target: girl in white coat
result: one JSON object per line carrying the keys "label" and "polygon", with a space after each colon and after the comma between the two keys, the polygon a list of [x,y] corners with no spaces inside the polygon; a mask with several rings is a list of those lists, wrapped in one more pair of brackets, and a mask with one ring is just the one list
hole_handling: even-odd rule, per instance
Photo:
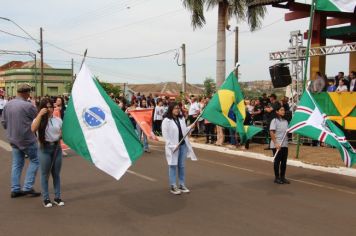
{"label": "girl in white coat", "polygon": [[[181,109],[177,103],[174,102],[169,105],[166,118],[165,117],[162,123],[162,134],[165,141],[165,149],[166,157],[169,167],[169,176],[170,192],[176,195],[183,193],[189,193],[190,191],[185,185],[185,161],[186,157],[190,157],[193,160],[197,160],[187,136],[178,148],[177,147],[179,142],[190,129],[190,127],[187,127],[184,118],[181,114]],[[178,170],[179,189],[176,183],[177,169]]]}

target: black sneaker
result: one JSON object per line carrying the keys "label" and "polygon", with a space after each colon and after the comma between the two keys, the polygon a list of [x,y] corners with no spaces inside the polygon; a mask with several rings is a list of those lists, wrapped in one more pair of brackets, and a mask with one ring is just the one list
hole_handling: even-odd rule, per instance
{"label": "black sneaker", "polygon": [[58,206],[64,206],[64,202],[59,198],[55,198],[54,200],[54,204],[56,204]]}
{"label": "black sneaker", "polygon": [[24,191],[22,192],[26,195],[29,195],[31,197],[38,197],[42,194],[39,192],[37,192],[33,189],[29,189],[31,190]]}
{"label": "black sneaker", "polygon": [[279,178],[275,178],[274,183],[279,184],[283,184],[282,180]]}
{"label": "black sneaker", "polygon": [[172,184],[170,191],[172,194],[176,195],[180,195],[181,193],[181,191],[176,187],[178,186],[173,186]]}
{"label": "black sneaker", "polygon": [[27,195],[22,191],[17,191],[15,192],[11,192],[11,198],[15,198]]}
{"label": "black sneaker", "polygon": [[281,178],[281,180],[283,183],[284,184],[290,184],[290,181],[285,178]]}
{"label": "black sneaker", "polygon": [[49,208],[53,206],[51,201],[49,199],[45,199],[43,202],[43,206],[46,208]]}
{"label": "black sneaker", "polygon": [[182,185],[180,185],[179,190],[183,193],[189,193],[190,191],[186,186]]}

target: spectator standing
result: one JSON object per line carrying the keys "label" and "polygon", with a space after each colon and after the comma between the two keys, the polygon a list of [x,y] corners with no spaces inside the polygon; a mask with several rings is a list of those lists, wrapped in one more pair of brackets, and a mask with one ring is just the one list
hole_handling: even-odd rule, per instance
{"label": "spectator standing", "polygon": [[154,132],[159,135],[161,135],[162,134],[161,127],[163,119],[164,111],[163,103],[162,100],[158,100],[157,106],[155,107],[154,114]]}
{"label": "spectator standing", "polygon": [[317,72],[316,80],[312,81],[311,89],[312,87],[312,92],[315,93],[319,93],[323,91],[325,86],[325,82],[323,77],[322,76],[320,72]]}
{"label": "spectator standing", "polygon": [[[37,171],[39,166],[39,162],[37,154],[37,142],[35,134],[31,130],[31,125],[37,114],[37,109],[31,103],[27,101],[30,96],[31,86],[27,84],[18,84],[17,97],[6,104],[3,111],[2,124],[6,131],[7,137],[12,148],[12,160],[11,183],[11,198],[14,198],[26,195],[30,195],[36,197],[40,196],[40,193],[35,191],[33,188]],[[27,169],[26,175],[23,188],[21,189],[20,180],[26,157],[28,157],[30,163]]]}
{"label": "spectator standing", "polygon": [[[143,138],[143,142],[144,150],[145,152],[150,153],[148,141],[147,136],[142,130],[140,126],[136,122],[136,129],[138,133],[138,135],[141,141],[141,138]],[[140,103],[140,106],[136,108],[137,110],[141,109],[145,109],[148,108],[147,103],[145,98],[143,98]]]}
{"label": "spectator standing", "polygon": [[[188,116],[191,125],[192,124],[193,124],[200,113],[200,109],[199,104],[194,96],[193,98],[192,96],[191,100],[191,104],[189,109]],[[192,133],[192,137],[196,137],[198,133],[198,129],[195,127],[194,126]]]}

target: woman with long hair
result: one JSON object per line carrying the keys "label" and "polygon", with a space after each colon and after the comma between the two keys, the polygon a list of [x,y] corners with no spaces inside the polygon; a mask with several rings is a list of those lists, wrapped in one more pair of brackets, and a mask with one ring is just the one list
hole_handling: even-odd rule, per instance
{"label": "woman with long hair", "polygon": [[52,207],[52,203],[49,196],[48,186],[48,182],[50,174],[52,175],[55,195],[54,201],[53,203],[59,206],[63,206],[64,202],[61,200],[60,179],[60,174],[62,163],[62,150],[59,142],[61,138],[62,132],[62,121],[60,118],[53,116],[54,106],[53,102],[49,99],[43,98],[40,103],[38,115],[33,122],[31,128],[32,132],[38,132],[39,148],[39,155],[41,174],[41,184],[43,200],[43,204],[45,208]]}
{"label": "woman with long hair", "polygon": [[274,111],[276,114],[275,118],[273,118],[270,124],[270,134],[271,138],[270,147],[272,150],[274,156],[278,150],[276,157],[275,155],[274,164],[274,168],[275,178],[274,182],[277,184],[288,184],[290,183],[285,177],[287,160],[288,156],[288,137],[286,133],[288,128],[288,121],[284,118],[285,114],[285,108],[279,104],[274,107]]}
{"label": "woman with long hair", "polygon": [[[165,141],[165,151],[166,157],[169,167],[169,176],[170,192],[173,194],[178,195],[182,193],[189,193],[190,191],[185,184],[185,161],[186,157],[190,157],[193,160],[197,160],[191,145],[187,136],[184,140],[178,147],[178,143],[182,140],[185,134],[190,131],[191,126],[187,127],[179,105],[175,102],[172,102],[168,108],[167,114],[162,123],[162,134]],[[176,183],[177,172],[178,168],[178,176],[179,188]]]}
{"label": "woman with long hair", "polygon": [[[64,97],[57,97],[55,101],[56,101],[54,105],[54,110],[53,114],[54,116],[59,118],[63,121],[66,108],[64,99],[62,98]],[[62,149],[62,152],[63,156],[67,156],[68,154],[64,151],[69,150],[69,147],[62,141],[64,140],[60,140],[60,144]]]}

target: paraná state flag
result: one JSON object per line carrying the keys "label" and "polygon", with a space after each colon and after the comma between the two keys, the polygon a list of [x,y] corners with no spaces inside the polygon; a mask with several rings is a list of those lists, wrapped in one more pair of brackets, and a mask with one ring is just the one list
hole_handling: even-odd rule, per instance
{"label": "paran\u00e1 state flag", "polygon": [[111,99],[93,76],[84,63],[73,85],[71,96],[64,119],[63,126],[63,139],[66,144],[78,154],[87,160],[93,163],[98,168],[117,179],[119,179],[126,171],[143,153],[143,148],[133,127],[128,117]]}
{"label": "paran\u00e1 state flag", "polygon": [[244,98],[237,78],[232,71],[229,76],[214,95],[207,105],[203,112],[202,117],[215,124],[221,126],[228,128],[235,128],[239,135],[242,143],[245,143],[247,139],[251,139],[255,134],[263,130],[261,128],[253,126],[248,126],[244,125],[244,121],[246,117],[246,110]]}
{"label": "paran\u00e1 state flag", "polygon": [[337,148],[339,150],[342,159],[347,167],[351,167],[356,161],[356,153],[352,146],[346,139],[344,134],[332,121],[328,119],[326,114],[324,114],[313,98],[310,94],[309,91],[305,91],[301,98],[294,115],[289,125],[288,132],[295,133],[320,141]]}

